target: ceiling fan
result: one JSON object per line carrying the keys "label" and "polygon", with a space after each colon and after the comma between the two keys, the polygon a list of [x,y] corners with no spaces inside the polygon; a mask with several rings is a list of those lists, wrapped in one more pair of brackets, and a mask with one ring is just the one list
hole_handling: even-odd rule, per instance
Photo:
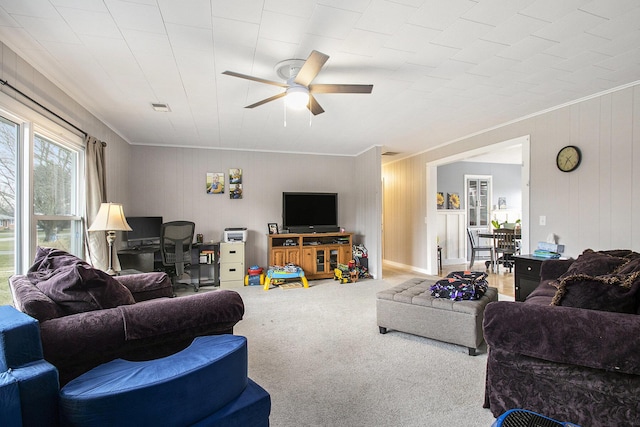
{"label": "ceiling fan", "polygon": [[228,75],[285,88],[285,91],[247,106],[244,108],[253,108],[286,96],[288,100],[297,98],[302,100],[302,105],[309,109],[314,116],[325,112],[313,95],[320,93],[363,93],[368,94],[372,92],[373,85],[343,84],[311,84],[329,58],[326,54],[313,50],[306,60],[296,59],[291,59],[279,62],[275,67],[277,73],[286,83],[268,80],[231,71],[225,71],[221,74]]}

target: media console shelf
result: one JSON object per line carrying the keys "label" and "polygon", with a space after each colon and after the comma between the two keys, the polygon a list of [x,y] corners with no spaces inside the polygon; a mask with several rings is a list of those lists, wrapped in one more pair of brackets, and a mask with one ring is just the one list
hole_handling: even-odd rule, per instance
{"label": "media console shelf", "polygon": [[333,271],[337,264],[347,264],[352,258],[352,233],[339,233],[315,233],[293,234],[268,234],[268,243],[269,265],[284,265],[291,263],[298,265],[304,270],[306,278],[310,280],[333,277]]}

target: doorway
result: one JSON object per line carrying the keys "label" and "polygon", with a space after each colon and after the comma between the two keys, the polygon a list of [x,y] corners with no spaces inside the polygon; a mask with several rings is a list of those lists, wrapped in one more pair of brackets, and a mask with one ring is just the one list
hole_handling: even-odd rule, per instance
{"label": "doorway", "polygon": [[438,231],[438,221],[436,195],[438,191],[437,168],[440,166],[484,155],[496,156],[496,153],[501,153],[510,149],[517,149],[521,155],[521,174],[520,185],[522,197],[521,203],[522,215],[522,248],[524,254],[529,252],[529,202],[530,150],[530,135],[519,137],[460,153],[426,163],[426,185],[427,199],[426,213],[427,232],[426,242],[434,242],[428,244],[426,250],[428,259],[427,266],[427,274],[437,274],[437,253]]}

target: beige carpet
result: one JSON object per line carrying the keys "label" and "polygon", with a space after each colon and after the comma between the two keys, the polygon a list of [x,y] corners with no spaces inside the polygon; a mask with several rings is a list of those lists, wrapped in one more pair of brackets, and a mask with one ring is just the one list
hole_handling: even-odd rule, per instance
{"label": "beige carpet", "polygon": [[376,322],[375,294],[394,285],[393,281],[369,280],[340,284],[332,280],[310,281],[308,289],[284,292],[265,291],[258,287],[237,288],[245,303],[245,317],[235,326],[234,333],[248,337],[249,376],[271,393],[272,402],[271,427],[327,426],[394,426],[445,426],[490,427],[494,420],[489,410],[482,408],[483,401],[486,354],[482,349],[478,356],[468,356],[466,348],[392,331],[384,335],[380,334]]}

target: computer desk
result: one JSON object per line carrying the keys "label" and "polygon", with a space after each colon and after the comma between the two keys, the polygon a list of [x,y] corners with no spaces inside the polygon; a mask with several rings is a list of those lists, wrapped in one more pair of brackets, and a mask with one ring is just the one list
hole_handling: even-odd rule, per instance
{"label": "computer desk", "polygon": [[[194,242],[191,252],[191,265],[189,271],[193,280],[198,280],[201,286],[210,285],[219,285],[219,242],[198,244]],[[134,248],[129,248],[118,250],[117,254],[120,262],[121,270],[136,270],[142,272],[150,272],[163,270],[161,254],[159,245],[144,245]],[[213,251],[214,256],[210,263],[200,263],[200,255],[202,251]]]}
{"label": "computer desk", "polygon": [[159,245],[144,245],[134,248],[121,249],[117,252],[120,263],[121,269],[131,269],[143,272],[152,272],[162,267],[162,263]]}

